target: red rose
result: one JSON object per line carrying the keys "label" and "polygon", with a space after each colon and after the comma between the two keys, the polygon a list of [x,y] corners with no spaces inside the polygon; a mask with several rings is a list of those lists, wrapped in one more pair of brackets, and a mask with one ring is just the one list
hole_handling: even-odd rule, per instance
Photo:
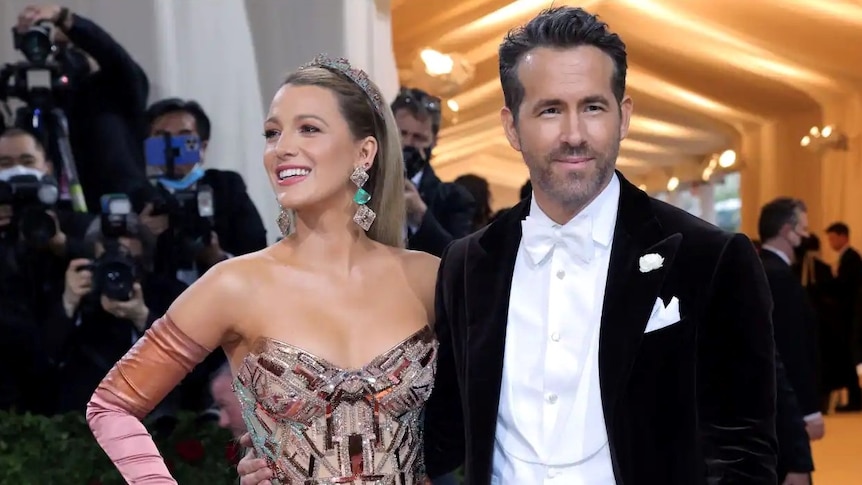
{"label": "red rose", "polygon": [[175,449],[180,458],[186,462],[191,464],[199,462],[204,458],[205,452],[202,443],[199,441],[190,439],[178,442]]}
{"label": "red rose", "polygon": [[229,441],[225,450],[225,457],[227,461],[233,465],[237,465],[241,457],[241,447],[234,441]]}

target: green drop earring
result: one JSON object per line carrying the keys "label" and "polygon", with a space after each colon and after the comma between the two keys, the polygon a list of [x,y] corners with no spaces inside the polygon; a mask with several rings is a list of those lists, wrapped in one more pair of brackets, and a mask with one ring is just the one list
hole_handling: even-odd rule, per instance
{"label": "green drop earring", "polygon": [[369,179],[366,168],[362,166],[357,166],[350,177],[350,180],[356,185],[358,189],[352,200],[359,206],[352,220],[365,231],[369,230],[376,217],[376,213],[368,207],[367,203],[371,200],[371,195],[363,187]]}

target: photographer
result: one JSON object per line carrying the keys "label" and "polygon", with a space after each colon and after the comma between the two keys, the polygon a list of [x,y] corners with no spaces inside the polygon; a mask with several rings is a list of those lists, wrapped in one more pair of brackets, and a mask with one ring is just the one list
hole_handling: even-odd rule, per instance
{"label": "photographer", "polygon": [[[16,184],[9,181],[25,181],[29,174],[31,184],[41,183],[56,186],[56,181],[52,176],[53,170],[51,161],[47,158],[44,146],[29,132],[14,127],[0,134],[0,233],[7,233],[6,237],[22,241],[34,250],[48,250],[57,258],[73,257],[81,252],[80,244],[86,230],[93,219],[92,215],[73,212],[68,205],[60,201],[46,202],[38,200],[38,188],[30,195],[32,200],[20,200],[20,191],[13,190]],[[20,205],[17,213],[15,205]]]}
{"label": "photographer", "polygon": [[156,318],[164,314],[175,299],[187,286],[173,278],[156,275],[151,272],[155,238],[140,223],[136,214],[120,212],[113,215],[103,215],[100,221],[95,221],[86,235],[86,244],[92,250],[93,259],[73,259],[66,270],[64,291],[53,307],[52,346],[62,348],[59,369],[59,412],[76,411],[83,412],[90,395],[115,362],[129,350]]}
{"label": "photographer", "polygon": [[[173,217],[164,210],[159,211],[157,205],[151,201],[146,203],[140,215],[143,223],[155,234],[159,235],[158,262],[173,261],[180,279],[190,284],[211,266],[234,255],[246,254],[266,247],[266,231],[260,216],[249,196],[243,178],[237,172],[203,168],[211,130],[210,120],[197,102],[171,98],[154,103],[147,111],[150,138],[147,142],[166,144],[177,143],[179,152],[168,156],[162,155],[163,149],[147,152],[148,168],[158,170],[157,184],[164,202],[178,199],[178,193],[193,193],[206,187],[211,190],[211,224],[199,222],[194,214],[187,217]],[[176,253],[178,247],[189,246],[188,239],[204,239],[195,243],[190,255],[178,257]],[[210,227],[207,235],[188,234],[201,231],[184,226],[198,225]],[[188,150],[189,143],[196,145],[196,150]],[[159,160],[150,160],[157,155],[161,155]],[[165,251],[173,251],[172,256]]]}
{"label": "photographer", "polygon": [[[54,57],[60,65],[60,72],[68,79],[69,92],[57,99],[57,107],[63,110],[68,121],[69,141],[89,211],[98,214],[99,195],[107,193],[132,193],[138,190],[147,190],[143,160],[140,148],[145,133],[144,114],[149,88],[149,82],[144,72],[123,47],[100,27],[88,19],[57,5],[44,6],[28,6],[20,12],[15,30],[20,35],[32,30],[43,31],[46,24],[55,27],[49,30],[55,50]],[[60,165],[61,159],[54,151],[56,147],[49,145],[55,164]],[[40,134],[42,142],[48,144],[49,134]],[[55,169],[58,179],[65,180],[65,174]],[[30,122],[26,120],[19,120],[19,126]]]}
{"label": "photographer", "polygon": [[441,121],[440,100],[418,89],[403,88],[391,106],[401,135],[406,173],[405,192],[407,211],[407,226],[408,248],[440,256],[447,245],[453,240],[471,234],[475,205],[472,196],[462,187],[456,184],[442,182],[436,175],[430,164],[433,148],[436,143]]}

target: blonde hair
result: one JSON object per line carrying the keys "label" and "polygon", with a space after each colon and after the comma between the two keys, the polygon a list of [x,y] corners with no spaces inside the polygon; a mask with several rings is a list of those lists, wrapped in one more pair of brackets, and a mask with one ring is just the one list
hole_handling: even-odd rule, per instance
{"label": "blonde hair", "polygon": [[[283,84],[299,86],[318,86],[332,91],[337,97],[340,110],[356,140],[371,136],[377,140],[378,147],[372,166],[368,171],[369,179],[364,188],[373,196],[367,205],[376,213],[376,219],[367,233],[371,239],[392,247],[404,247],[405,208],[404,193],[404,169],[401,142],[394,116],[389,106],[382,102],[377,105],[362,87],[340,70],[321,66],[314,66],[300,69],[288,75]],[[381,99],[379,88],[368,79],[366,89]],[[294,218],[293,211],[287,211],[290,219]]]}

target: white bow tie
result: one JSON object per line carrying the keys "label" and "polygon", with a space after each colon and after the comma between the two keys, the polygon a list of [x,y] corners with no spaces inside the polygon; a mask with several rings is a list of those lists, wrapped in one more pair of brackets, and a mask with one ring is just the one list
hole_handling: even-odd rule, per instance
{"label": "white bow tie", "polygon": [[522,223],[522,241],[531,259],[535,265],[539,265],[557,246],[563,247],[572,256],[586,262],[592,261],[594,253],[594,244],[592,236],[592,219],[588,217],[573,224],[568,224],[564,226],[550,225],[546,222],[542,222],[529,216]]}

